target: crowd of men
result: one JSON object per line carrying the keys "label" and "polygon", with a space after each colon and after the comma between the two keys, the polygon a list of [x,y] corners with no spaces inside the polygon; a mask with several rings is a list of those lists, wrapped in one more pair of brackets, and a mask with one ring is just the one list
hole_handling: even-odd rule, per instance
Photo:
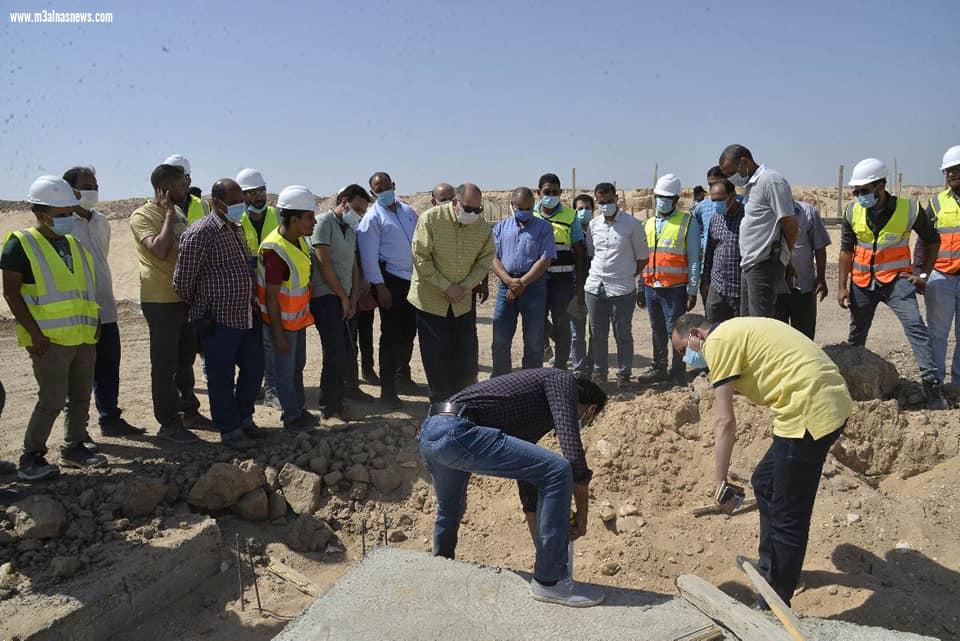
{"label": "crowd of men", "polygon": [[[618,389],[638,384],[685,385],[688,369],[710,369],[724,415],[718,419],[718,501],[726,502],[726,475],[732,443],[732,380],[747,397],[766,404],[760,387],[809,389],[811,382],[780,374],[772,354],[804,361],[803,373],[833,383],[837,402],[809,401],[816,423],[774,404],[776,436],[807,445],[809,458],[820,465],[853,407],[842,382],[813,343],[818,305],[828,294],[825,247],[831,242],[815,206],[795,200],[788,181],[740,145],[729,145],[706,175],[708,188],[696,187],[691,211],[680,208],[681,182],[673,173],[660,177],[654,189],[654,214],[643,221],[623,210],[615,184],[603,182],[566,205],[559,176],[546,172],[533,188],[517,187],[510,195],[511,215],[492,226],[484,217],[483,194],[476,184],[440,184],[432,191],[432,207],[420,215],[399,198],[389,173],[340,189],[330,209],[317,215],[317,196],[304,185],[288,185],[268,207],[266,181],[255,168],[215,182],[206,202],[191,184],[191,165],[182,155],[169,156],[149,176],[155,195],[129,217],[140,265],[140,306],[149,329],[152,402],[159,438],[184,446],[200,440],[190,429],[213,428],[227,447],[246,451],[267,435],[253,420],[256,402],[280,410],[283,430],[302,432],[348,423],[347,400],[374,401],[358,387],[360,379],[379,387],[382,408],[395,411],[404,395],[429,395],[432,410],[419,440],[440,498],[435,552],[452,557],[467,478],[472,471],[517,478],[538,552],[534,597],[570,605],[593,605],[600,597],[564,581],[569,503],[577,496],[576,536],[586,530],[588,470],[578,430],[604,408],[608,379],[608,341],[611,325],[616,348]],[[99,467],[107,463],[87,429],[91,390],[103,436],[137,438],[147,431],[124,420],[119,404],[121,344],[109,265],[110,225],[97,208],[99,184],[93,167],[76,166],[59,176],[40,176],[28,196],[37,224],[7,237],[0,261],[5,297],[16,320],[18,341],[29,353],[38,389],[19,464],[20,479],[37,482],[59,472],[46,458],[48,437],[59,413],[67,408],[60,466]],[[946,348],[950,325],[960,321],[960,145],[947,150],[941,167],[949,185],[925,205],[889,193],[885,164],[872,158],[857,163],[850,182],[855,197],[843,219],[837,300],[850,314],[849,343],[864,345],[877,305],[884,301],[899,318],[918,362],[928,407],[943,410]],[[799,575],[816,485],[807,490],[799,514],[777,513],[773,476],[790,456],[772,448],[753,481],[761,506],[761,564],[787,600]],[[476,304],[488,300],[491,270],[495,278],[491,382],[480,383]],[[322,349],[319,414],[309,411],[304,381],[309,326],[317,329]],[[653,351],[651,367],[634,378],[633,309],[647,310]],[[551,459],[527,446],[555,427],[564,453]],[[211,418],[201,415],[193,373],[198,353],[207,385]],[[482,422],[494,431],[461,438],[453,449],[440,447],[455,429],[471,429]],[[519,318],[522,334],[521,373],[512,374],[511,349]],[[411,360],[417,336],[427,389],[412,380]],[[379,373],[374,370],[372,327],[375,310],[380,314]],[[791,519],[796,546],[780,551],[783,519]],[[726,323],[737,316],[778,319],[769,323]],[[953,354],[952,384],[960,384],[960,355]],[[927,326],[920,313],[916,295],[926,294]],[[919,236],[917,256],[910,257],[911,230]],[[747,369],[764,365],[742,389]],[[537,517],[537,499],[552,512]],[[706,315],[690,314],[700,300]],[[541,368],[552,351],[552,369]]]}

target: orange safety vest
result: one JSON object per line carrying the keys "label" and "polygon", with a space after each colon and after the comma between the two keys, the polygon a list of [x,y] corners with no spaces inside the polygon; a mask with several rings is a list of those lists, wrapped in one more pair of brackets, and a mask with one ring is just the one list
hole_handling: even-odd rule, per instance
{"label": "orange safety vest", "polygon": [[909,243],[910,235],[919,211],[918,203],[914,199],[897,198],[895,211],[884,227],[878,234],[874,234],[867,222],[867,210],[857,202],[852,203],[845,215],[857,238],[853,264],[852,279],[854,284],[862,288],[869,288],[872,278],[883,284],[891,282],[901,273],[909,273],[912,269]]}
{"label": "orange safety vest", "polygon": [[647,242],[651,253],[649,262],[643,271],[643,278],[646,285],[652,287],[669,287],[688,284],[689,280],[689,268],[686,251],[686,237],[692,215],[678,209],[671,217],[665,220],[659,235],[656,230],[657,220],[656,215],[647,219],[645,223]]}
{"label": "orange safety vest", "polygon": [[263,252],[269,249],[285,261],[289,269],[290,275],[282,284],[278,297],[283,330],[293,332],[312,325],[314,320],[309,308],[311,293],[310,281],[311,271],[310,251],[305,239],[301,237],[297,246],[286,240],[277,228],[265,237],[259,249],[256,279],[257,283],[257,298],[262,320],[267,325],[271,324],[266,302],[266,284]]}
{"label": "orange safety vest", "polygon": [[940,236],[940,245],[935,267],[937,271],[947,274],[960,274],[960,204],[951,190],[947,189],[933,197],[930,201],[930,207],[935,216],[935,223]]}

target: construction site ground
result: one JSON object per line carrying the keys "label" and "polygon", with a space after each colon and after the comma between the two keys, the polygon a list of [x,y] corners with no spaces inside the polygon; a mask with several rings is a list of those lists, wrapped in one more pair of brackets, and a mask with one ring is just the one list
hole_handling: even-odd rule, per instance
{"label": "construction site ground", "polygon": [[[0,579],[0,639],[14,639],[24,631],[10,628],[13,613],[43,620],[92,585],[109,586],[127,556],[190,527],[191,511],[212,515],[220,534],[219,565],[185,580],[183,592],[168,587],[158,611],[131,621],[118,638],[133,641],[160,639],[252,641],[270,639],[362,557],[361,526],[367,525],[366,546],[377,546],[386,513],[388,545],[418,551],[429,551],[434,511],[431,483],[417,456],[413,433],[427,406],[425,397],[408,397],[402,410],[384,416],[376,405],[352,404],[347,411],[357,418],[347,428],[303,440],[280,432],[278,411],[257,407],[256,421],[272,434],[257,451],[238,455],[220,447],[213,432],[198,432],[207,443],[188,448],[162,446],[151,436],[134,441],[98,438],[111,466],[107,470],[65,471],[59,481],[30,488],[34,494],[49,494],[66,507],[67,525],[88,513],[118,516],[115,496],[127,479],[160,478],[168,489],[150,513],[131,518],[98,518],[89,535],[9,542],[14,516],[0,514],[0,564],[9,561],[17,581]],[[913,356],[894,315],[880,307],[867,347],[897,367],[901,380],[888,399],[862,401],[826,467],[812,523],[802,588],[792,602],[797,613],[949,639],[960,639],[960,485],[960,410],[929,412],[922,408]],[[754,592],[733,562],[738,554],[756,556],[757,515],[692,517],[692,509],[712,503],[711,390],[702,376],[683,389],[638,389],[615,396],[608,408],[583,435],[594,475],[589,533],[575,545],[574,574],[578,579],[619,588],[676,594],[675,579],[680,574],[697,574],[747,604]],[[294,512],[266,521],[249,521],[234,509],[200,509],[187,503],[187,493],[211,465],[253,459],[262,467],[280,469],[287,462],[310,468],[318,450],[324,451],[324,470],[390,469],[401,482],[383,493],[379,477],[326,484],[317,514],[334,530],[328,545],[311,553],[290,549],[291,530],[300,520]],[[460,559],[527,573],[533,565],[533,547],[521,514],[515,485],[496,478],[473,478],[457,553]],[[119,323],[122,338],[121,403],[128,421],[156,432],[151,403],[147,329],[137,306],[137,261],[126,219],[116,218],[111,259],[117,296],[122,300]],[[0,424],[0,458],[17,459],[25,423],[35,401],[35,384],[27,355],[16,345],[12,320],[0,320],[0,362],[8,399]],[[739,427],[732,471],[745,483],[771,440],[769,413],[736,398]],[[849,315],[834,303],[838,233],[833,231],[829,276],[831,295],[819,308],[817,339],[822,346],[844,341]],[[234,545],[237,538],[252,542],[263,614],[258,613],[252,588],[240,603]],[[308,330],[307,404],[315,408],[320,374],[320,348],[316,332]],[[490,372],[492,299],[478,309],[481,379]],[[647,365],[652,352],[646,312],[635,313],[636,372]],[[28,213],[9,213],[0,218],[0,231],[24,227],[32,220]],[[867,381],[878,374],[863,363],[849,363]],[[58,422],[49,441],[54,462],[62,428]],[[198,362],[198,390],[205,413],[209,409]],[[414,379],[425,382],[418,356],[414,358]],[[412,588],[399,581],[390,588],[400,594]],[[519,335],[514,346],[514,362],[519,362]]]}

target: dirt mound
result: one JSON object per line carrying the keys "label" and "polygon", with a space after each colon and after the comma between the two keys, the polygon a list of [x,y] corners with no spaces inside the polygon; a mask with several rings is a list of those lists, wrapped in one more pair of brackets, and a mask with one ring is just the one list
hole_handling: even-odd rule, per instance
{"label": "dirt mound", "polygon": [[894,393],[900,381],[899,372],[893,364],[877,354],[863,347],[854,346],[846,343],[825,346],[823,350],[837,365],[846,382],[852,398],[857,401],[864,401],[890,398]]}

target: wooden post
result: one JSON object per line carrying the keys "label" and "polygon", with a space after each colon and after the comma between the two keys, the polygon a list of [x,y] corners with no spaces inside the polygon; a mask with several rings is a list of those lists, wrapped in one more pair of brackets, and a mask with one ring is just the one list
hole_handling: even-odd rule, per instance
{"label": "wooden post", "polygon": [[899,196],[900,192],[900,187],[898,178],[899,174],[896,157],[894,157],[894,170],[893,175],[895,182],[894,186],[896,195]]}
{"label": "wooden post", "polygon": [[842,164],[839,168],[838,181],[837,204],[837,217],[842,219],[843,215],[843,208],[842,204],[843,192],[843,187],[844,167]]}
{"label": "wooden post", "polygon": [[571,206],[577,195],[576,178],[576,170],[575,166],[572,170],[572,185]]}
{"label": "wooden post", "polygon": [[900,196],[902,191],[903,185],[902,173],[897,173],[897,190],[896,194],[898,197]]}

